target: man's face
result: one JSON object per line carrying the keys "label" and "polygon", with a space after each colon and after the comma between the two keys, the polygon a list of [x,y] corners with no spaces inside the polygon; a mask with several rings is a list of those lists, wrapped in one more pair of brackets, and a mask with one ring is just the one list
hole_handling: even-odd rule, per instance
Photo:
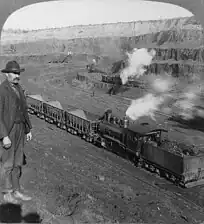
{"label": "man's face", "polygon": [[8,73],[7,75],[8,81],[14,84],[18,84],[20,79],[20,73]]}

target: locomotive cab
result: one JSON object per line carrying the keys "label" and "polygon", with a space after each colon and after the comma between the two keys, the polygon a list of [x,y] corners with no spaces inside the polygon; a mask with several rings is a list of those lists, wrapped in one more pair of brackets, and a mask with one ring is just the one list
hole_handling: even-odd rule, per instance
{"label": "locomotive cab", "polygon": [[144,136],[144,141],[147,142],[151,143],[156,146],[160,146],[163,140],[163,138],[162,133],[164,132],[168,132],[167,130],[163,129],[157,129],[155,130],[154,130],[146,134],[145,138]]}

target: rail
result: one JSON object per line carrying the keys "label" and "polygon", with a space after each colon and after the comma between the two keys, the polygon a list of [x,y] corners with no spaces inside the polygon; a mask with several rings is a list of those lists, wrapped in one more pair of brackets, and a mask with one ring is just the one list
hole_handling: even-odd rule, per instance
{"label": "rail", "polygon": [[[161,192],[165,195],[169,197],[171,197],[177,200],[182,200],[190,205],[192,209],[193,209],[202,213],[204,212],[204,207],[200,205],[195,201],[190,199],[185,196],[180,190],[181,188],[175,186],[177,190],[176,189],[176,193],[174,186],[173,188],[169,187],[169,189],[165,189],[167,188],[161,184],[152,183],[147,179],[142,176],[137,176],[133,173],[130,170],[130,165],[133,166],[133,164],[132,164],[125,159],[119,157],[125,162],[123,167],[122,165],[121,167],[121,162],[118,162],[114,161],[114,163],[110,160],[106,158],[102,158],[97,156],[96,160],[97,159],[100,160],[102,159],[106,164],[106,166],[108,166],[110,170],[115,170],[115,173],[117,173],[122,176],[124,175],[134,182],[137,184],[137,180],[138,181],[155,189],[159,192]],[[93,157],[88,146],[84,145],[83,150],[85,152],[86,152],[87,157]],[[56,156],[54,156],[53,152],[49,150],[49,152],[48,152],[51,157],[56,158]],[[39,147],[43,147],[42,143],[36,142]],[[86,158],[84,159],[87,160],[87,164],[89,164],[92,162]],[[87,179],[89,178],[83,175],[81,178]],[[60,161],[59,165],[61,168],[62,164]],[[192,197],[192,198],[196,200],[196,197]],[[139,168],[137,168],[142,171],[144,170]],[[109,153],[108,150],[107,153]]]}
{"label": "rail", "polygon": [[[112,97],[119,100],[123,99],[124,100],[129,101],[129,104],[124,103],[122,104],[126,106],[129,107],[132,100],[133,100],[135,99],[126,97],[118,96],[114,96],[116,95],[112,96],[114,95],[110,96]],[[85,90],[79,87],[75,86],[74,87],[74,88],[80,90],[80,91],[85,93],[92,94],[92,91],[88,90]],[[166,117],[169,118],[173,115],[169,115],[159,111],[155,111],[155,113]]]}

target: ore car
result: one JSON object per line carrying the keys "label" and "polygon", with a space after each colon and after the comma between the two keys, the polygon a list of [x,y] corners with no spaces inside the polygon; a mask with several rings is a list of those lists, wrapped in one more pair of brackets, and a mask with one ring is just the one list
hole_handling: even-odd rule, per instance
{"label": "ore car", "polygon": [[28,109],[29,113],[34,114],[48,122],[54,124],[58,127],[62,129],[66,130],[72,134],[78,135],[80,136],[87,141],[92,142],[94,142],[96,138],[97,134],[96,135],[99,121],[98,120],[99,116],[96,115],[86,111],[70,106],[65,110],[61,106],[58,101],[51,101],[47,102],[39,95],[28,95],[27,97]]}
{"label": "ore car", "polygon": [[27,100],[28,108],[28,112],[31,114],[33,114],[43,119],[44,118],[43,109],[43,104],[44,100],[41,95],[28,95],[26,96]]}
{"label": "ore car", "polygon": [[100,117],[89,112],[79,109],[73,109],[71,110],[67,110],[65,113],[66,121],[66,125],[67,131],[73,134],[81,136],[84,139],[89,142],[93,142],[94,143],[97,137],[97,131],[99,122],[98,118]]}
{"label": "ore car", "polygon": [[58,101],[51,101],[49,102],[44,102],[43,105],[43,113],[45,121],[52,123],[64,129],[66,129],[65,126],[65,112],[62,107],[59,103]]}

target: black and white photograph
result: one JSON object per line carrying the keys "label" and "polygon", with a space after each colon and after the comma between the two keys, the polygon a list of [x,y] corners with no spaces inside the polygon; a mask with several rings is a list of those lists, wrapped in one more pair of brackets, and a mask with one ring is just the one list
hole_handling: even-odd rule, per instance
{"label": "black and white photograph", "polygon": [[204,0],[196,0],[49,0],[0,0],[0,26],[1,30],[0,43],[0,223],[82,224],[204,224],[204,86]]}

